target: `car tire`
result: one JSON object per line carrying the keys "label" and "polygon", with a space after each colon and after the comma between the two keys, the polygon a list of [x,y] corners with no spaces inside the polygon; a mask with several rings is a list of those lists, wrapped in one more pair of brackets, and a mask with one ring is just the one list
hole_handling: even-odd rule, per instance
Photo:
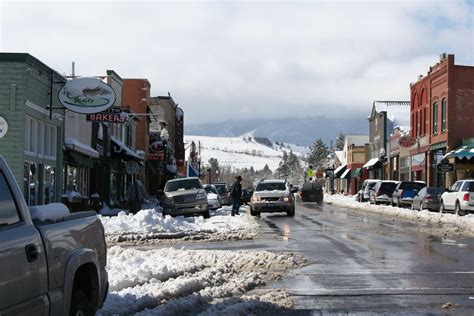
{"label": "car tire", "polygon": [[250,207],[250,214],[253,216],[259,216],[260,214],[258,211],[257,213],[251,205]]}
{"label": "car tire", "polygon": [[455,209],[455,214],[459,216],[463,216],[466,215],[466,211],[461,209],[460,204],[459,202],[456,202]]}
{"label": "car tire", "polygon": [[206,219],[210,218],[210,211],[208,210],[203,213],[203,217]]}
{"label": "car tire", "polygon": [[444,203],[442,200],[440,203],[439,211],[441,214],[446,212],[445,211]]}
{"label": "car tire", "polygon": [[[413,201],[411,204],[411,210],[415,210],[415,207]],[[420,203],[420,205],[421,205],[421,204]]]}
{"label": "car tire", "polygon": [[396,205],[396,207],[400,208],[400,202],[399,198],[397,198]]}
{"label": "car tire", "polygon": [[295,208],[293,207],[288,211],[287,212],[287,216],[292,217],[295,215]]}
{"label": "car tire", "polygon": [[420,212],[423,211],[423,205],[421,201],[420,204],[419,210]]}
{"label": "car tire", "polygon": [[71,301],[69,315],[72,316],[91,316],[95,315],[95,312],[91,305],[91,304],[85,293],[81,290],[80,289],[76,289],[75,291],[74,289],[71,297]]}

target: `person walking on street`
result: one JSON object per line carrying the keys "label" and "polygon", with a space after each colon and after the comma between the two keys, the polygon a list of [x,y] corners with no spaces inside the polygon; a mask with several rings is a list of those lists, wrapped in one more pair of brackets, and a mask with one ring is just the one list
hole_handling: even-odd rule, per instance
{"label": "person walking on street", "polygon": [[230,193],[232,200],[232,207],[231,216],[235,216],[235,214],[239,215],[239,210],[241,203],[242,186],[241,185],[242,178],[240,175],[236,177],[235,176],[236,180],[234,183],[231,188]]}

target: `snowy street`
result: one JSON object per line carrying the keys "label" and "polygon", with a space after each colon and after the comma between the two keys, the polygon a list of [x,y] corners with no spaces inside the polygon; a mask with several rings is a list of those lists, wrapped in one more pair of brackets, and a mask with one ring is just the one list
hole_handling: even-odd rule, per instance
{"label": "snowy street", "polygon": [[308,204],[297,205],[296,217],[291,218],[279,213],[263,214],[261,218],[252,218],[242,207],[241,216],[230,217],[228,208],[218,209],[208,221],[201,218],[162,218],[160,214],[149,209],[136,214],[102,218],[110,247],[108,251],[108,265],[110,293],[99,315],[184,315],[307,314],[314,312],[334,313],[343,311],[348,312],[372,313],[389,311],[394,314],[465,312],[474,309],[474,242],[471,232],[463,227],[472,226],[474,216],[456,217],[450,214],[429,213],[423,214],[410,210],[361,204],[342,196],[330,196],[322,207]]}

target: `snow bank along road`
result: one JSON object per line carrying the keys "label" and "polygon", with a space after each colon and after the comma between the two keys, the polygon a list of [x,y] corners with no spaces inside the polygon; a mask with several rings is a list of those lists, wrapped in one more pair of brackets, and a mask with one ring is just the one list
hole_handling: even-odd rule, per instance
{"label": "snow bank along road", "polygon": [[[280,314],[311,311],[324,312],[443,312],[443,306],[454,312],[474,310],[474,278],[473,242],[434,236],[446,236],[446,230],[432,230],[433,227],[451,226],[428,221],[405,224],[365,212],[352,211],[329,205],[313,208],[299,205],[294,218],[266,213],[258,220],[242,211],[243,215],[230,218],[228,208],[220,209],[208,221],[201,218],[163,218],[154,210],[144,210],[135,215],[120,214],[116,217],[102,218],[108,239],[112,246],[108,253],[111,292],[100,314],[139,315],[198,315]],[[332,203],[348,203],[344,197],[326,197]],[[392,208],[394,213],[414,212]],[[200,242],[201,239],[226,242]],[[461,221],[469,221],[470,217],[465,216]]]}
{"label": "snow bank along road", "polygon": [[[291,308],[293,302],[285,291],[278,289],[270,289],[254,295],[246,295],[246,292],[271,280],[279,279],[286,271],[302,266],[305,260],[287,252],[271,252],[260,250],[236,251],[208,250],[192,250],[169,248],[152,249],[154,244],[196,241],[204,239],[208,242],[220,240],[247,240],[256,237],[258,225],[253,217],[245,213],[244,207],[240,216],[230,217],[230,208],[223,208],[211,214],[211,218],[206,220],[201,217],[164,217],[154,209],[143,210],[134,215],[121,213],[113,217],[101,217],[109,244],[107,270],[109,274],[110,293],[99,315],[213,315],[260,314],[283,313]],[[149,245],[147,250],[134,249],[133,245]]]}
{"label": "snow bank along road", "polygon": [[[474,214],[470,214],[465,216],[460,216],[453,214],[445,213],[443,214],[426,210],[421,211],[390,206],[380,205],[373,205],[367,202],[361,203],[356,201],[354,196],[332,195],[325,196],[325,202],[339,206],[354,209],[359,211],[377,213],[386,215],[405,220],[424,223],[440,225],[438,229],[444,235],[474,236]],[[431,229],[436,229],[432,227]]]}

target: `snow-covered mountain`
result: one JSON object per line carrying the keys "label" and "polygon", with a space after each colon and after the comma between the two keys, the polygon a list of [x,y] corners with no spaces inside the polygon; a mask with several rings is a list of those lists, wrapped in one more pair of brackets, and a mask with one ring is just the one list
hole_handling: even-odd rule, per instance
{"label": "snow-covered mountain", "polygon": [[236,137],[243,134],[248,131],[253,131],[253,136],[263,136],[268,138],[273,141],[297,144],[307,146],[313,144],[316,139],[321,138],[328,146],[340,133],[347,134],[368,134],[368,123],[366,118],[368,114],[355,113],[342,113],[336,118],[323,115],[312,117],[310,113],[308,117],[302,118],[266,119],[249,118],[248,120],[240,120],[221,122],[211,122],[203,124],[185,124],[185,134],[190,135],[215,136],[224,137]]}
{"label": "snow-covered mountain", "polygon": [[269,168],[273,171],[277,168],[283,156],[283,150],[289,153],[291,149],[297,156],[302,157],[306,155],[309,151],[308,147],[299,146],[291,144],[283,144],[279,142],[278,145],[265,138],[254,137],[252,132],[248,132],[238,137],[219,137],[203,136],[185,135],[184,138],[186,150],[186,158],[189,157],[189,144],[194,140],[198,152],[200,143],[200,154],[202,163],[206,165],[210,158],[216,158],[221,166],[230,166],[236,169],[249,168],[252,166],[256,170],[262,170],[267,163]]}

